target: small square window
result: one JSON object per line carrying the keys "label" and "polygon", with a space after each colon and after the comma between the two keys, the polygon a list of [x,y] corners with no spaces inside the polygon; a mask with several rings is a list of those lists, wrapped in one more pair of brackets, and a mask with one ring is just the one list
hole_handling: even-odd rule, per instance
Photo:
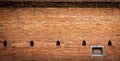
{"label": "small square window", "polygon": [[91,46],[91,55],[94,56],[104,56],[104,46]]}

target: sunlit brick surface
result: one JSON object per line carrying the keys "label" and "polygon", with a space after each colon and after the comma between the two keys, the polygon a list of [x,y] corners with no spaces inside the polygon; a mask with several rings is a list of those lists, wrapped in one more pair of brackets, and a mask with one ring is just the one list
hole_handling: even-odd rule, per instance
{"label": "sunlit brick surface", "polygon": [[[30,8],[0,8],[0,61],[97,61],[120,61],[120,13],[120,9],[118,8],[41,8],[37,7],[37,8],[32,7]],[[106,56],[100,57],[92,57],[91,54],[91,50],[90,46],[92,46],[93,45],[101,45],[105,47],[104,51],[105,55]],[[56,41],[59,40],[61,44],[59,48],[56,45]],[[6,40],[7,42],[7,47],[3,47],[3,41]],[[30,47],[30,41],[33,40],[34,42],[34,47]],[[86,42],[86,46],[82,46],[82,41],[85,40]],[[111,40],[112,44],[112,46],[108,46],[108,41]]]}

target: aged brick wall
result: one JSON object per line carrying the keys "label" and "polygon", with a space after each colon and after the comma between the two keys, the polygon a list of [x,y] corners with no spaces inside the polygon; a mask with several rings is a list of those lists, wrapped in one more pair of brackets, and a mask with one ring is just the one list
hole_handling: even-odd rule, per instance
{"label": "aged brick wall", "polygon": [[[91,61],[99,60],[104,61],[108,60],[111,61],[120,61],[120,35],[120,9],[118,8],[49,8],[32,7],[30,8],[0,8],[0,57],[1,61]],[[100,57],[93,57],[89,54],[91,54],[91,50],[92,49],[89,47],[93,45],[100,45],[105,46],[104,52],[106,56]],[[56,41],[59,40],[61,44],[59,48],[56,45]],[[34,42],[34,47],[30,47],[30,41],[33,40]],[[7,47],[3,47],[3,43],[5,39],[7,42]],[[86,42],[86,46],[82,46],[82,41],[85,40]],[[108,41],[111,40],[112,44],[112,46],[108,46]]]}

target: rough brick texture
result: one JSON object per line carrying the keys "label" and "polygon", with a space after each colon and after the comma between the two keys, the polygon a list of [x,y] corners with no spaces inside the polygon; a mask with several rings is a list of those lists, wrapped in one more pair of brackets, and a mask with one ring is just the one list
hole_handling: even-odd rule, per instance
{"label": "rough brick texture", "polygon": [[[37,8],[32,7],[30,8],[0,8],[0,61],[97,61],[120,61],[120,35],[120,9],[118,8],[49,8],[41,8],[37,7]],[[89,54],[91,54],[91,50],[92,49],[89,47],[93,45],[100,45],[105,46],[104,52],[106,56],[100,57],[93,57]],[[61,43],[60,47],[56,47],[56,42],[58,39]],[[33,40],[34,42],[34,47],[30,47],[30,41]],[[3,46],[3,41],[6,40],[8,46],[6,47]],[[82,46],[82,41],[86,39],[86,46]],[[112,44],[112,46],[108,46],[108,41],[111,40]]]}

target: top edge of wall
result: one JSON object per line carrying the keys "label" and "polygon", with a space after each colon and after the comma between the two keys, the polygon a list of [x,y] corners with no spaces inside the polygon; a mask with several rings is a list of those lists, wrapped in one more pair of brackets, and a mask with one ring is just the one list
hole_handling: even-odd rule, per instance
{"label": "top edge of wall", "polygon": [[29,1],[34,2],[120,2],[120,0],[0,0],[1,1],[7,1],[20,2],[24,2],[28,1],[29,3]]}
{"label": "top edge of wall", "polygon": [[10,7],[14,8],[15,6],[15,8],[26,7],[46,7],[59,8],[73,8],[71,7],[76,8],[120,8],[120,2],[44,2],[30,1],[25,0],[27,1],[18,1],[20,0],[16,1],[12,1],[8,0],[10,1],[6,0],[8,1],[3,0],[5,1],[0,0],[0,7],[8,7],[12,8]]}

